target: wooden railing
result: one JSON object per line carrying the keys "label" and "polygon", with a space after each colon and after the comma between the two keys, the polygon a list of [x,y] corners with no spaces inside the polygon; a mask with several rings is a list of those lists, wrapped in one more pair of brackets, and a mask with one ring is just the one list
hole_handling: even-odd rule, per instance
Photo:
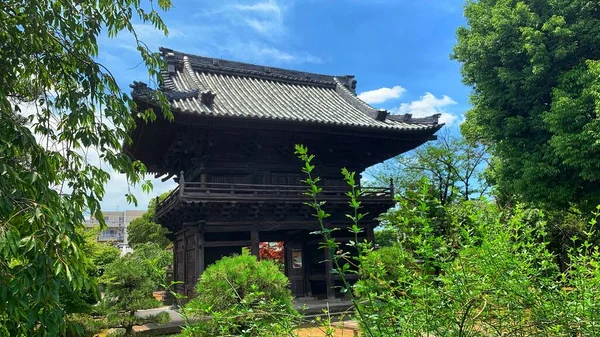
{"label": "wooden railing", "polygon": [[[308,188],[306,185],[279,185],[257,184],[216,183],[196,182],[185,182],[183,172],[180,172],[179,185],[162,201],[157,200],[156,212],[159,213],[178,199],[183,198],[191,200],[217,200],[254,199],[283,199],[287,200],[294,199],[305,200],[309,198],[305,194]],[[374,199],[387,200],[392,200],[394,193],[394,187],[391,181],[389,187],[361,187],[361,198],[364,200]],[[349,186],[324,186],[319,198],[324,200],[339,199],[348,199],[347,194],[349,191]]]}

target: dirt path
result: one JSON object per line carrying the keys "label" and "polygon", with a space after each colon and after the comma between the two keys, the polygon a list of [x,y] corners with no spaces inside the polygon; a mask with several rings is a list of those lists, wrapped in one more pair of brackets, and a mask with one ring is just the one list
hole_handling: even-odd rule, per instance
{"label": "dirt path", "polygon": [[[359,336],[359,331],[358,324],[354,321],[344,321],[333,323],[335,327],[334,337],[350,337]],[[300,329],[296,330],[299,337],[325,337],[326,335],[325,331],[323,327],[308,327]]]}

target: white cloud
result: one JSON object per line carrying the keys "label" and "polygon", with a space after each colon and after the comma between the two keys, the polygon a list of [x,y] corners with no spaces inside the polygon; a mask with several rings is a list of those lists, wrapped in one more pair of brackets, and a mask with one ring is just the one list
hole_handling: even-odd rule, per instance
{"label": "white cloud", "polygon": [[[224,1],[206,3],[201,12],[190,15],[195,19],[190,21],[175,20],[171,21],[164,17],[170,33],[166,36],[149,24],[135,24],[134,28],[139,37],[151,50],[156,51],[162,46],[194,54],[276,66],[288,64],[323,63],[323,59],[303,51],[291,49],[287,34],[286,16],[293,4],[290,0],[222,0]],[[146,80],[147,76],[143,76],[144,68],[139,66],[140,61],[133,37],[129,34],[124,33],[111,40],[105,34],[99,39],[106,48],[102,48],[98,59],[111,68],[123,68],[128,72],[120,77],[127,78],[127,85],[134,80]]]}
{"label": "white cloud", "polygon": [[449,126],[458,119],[458,116],[450,113],[445,109],[449,106],[457,104],[458,103],[448,96],[444,95],[440,98],[436,98],[432,93],[426,92],[424,96],[419,100],[408,103],[402,103],[399,108],[394,111],[401,114],[411,114],[415,118],[427,117],[436,114],[441,114],[440,123],[445,123]]}
{"label": "white cloud", "polygon": [[227,28],[241,26],[245,29],[249,27],[261,36],[271,39],[277,39],[287,35],[287,28],[284,19],[289,7],[285,5],[286,0],[268,0],[249,3],[238,0],[225,0],[218,2],[219,7],[206,10],[195,15],[197,17],[202,17],[210,20],[217,17],[226,22]]}
{"label": "white cloud", "polygon": [[263,43],[253,42],[238,42],[228,44],[222,47],[222,49],[233,56],[237,59],[244,60],[248,62],[263,64],[274,63],[279,64],[283,63],[290,64],[317,63],[315,64],[323,63],[323,60],[313,55],[306,53],[289,53]]}
{"label": "white cloud", "polygon": [[384,87],[374,90],[363,92],[359,94],[358,93],[358,97],[365,102],[371,104],[376,104],[385,102],[389,100],[399,98],[406,90],[406,89],[398,85],[391,88]]}
{"label": "white cloud", "polygon": [[257,3],[250,5],[234,4],[232,7],[239,10],[244,11],[267,12],[271,12],[278,16],[282,16],[281,15],[282,10],[279,4],[275,1],[266,1]]}

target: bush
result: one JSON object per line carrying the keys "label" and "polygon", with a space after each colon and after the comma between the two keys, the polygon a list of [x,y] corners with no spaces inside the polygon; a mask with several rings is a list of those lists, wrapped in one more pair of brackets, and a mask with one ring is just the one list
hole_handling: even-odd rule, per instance
{"label": "bush", "polygon": [[130,335],[134,326],[151,322],[162,323],[168,321],[168,315],[163,314],[141,318],[134,315],[137,310],[153,308],[157,307],[162,304],[152,296],[155,287],[155,283],[152,279],[152,271],[131,254],[129,254],[108,265],[104,274],[101,279],[105,285],[105,295],[102,304],[106,314],[107,326],[113,328],[121,328],[125,329],[125,334]]}
{"label": "bush", "polygon": [[87,314],[77,313],[79,314],[71,314],[65,316],[65,320],[67,324],[66,337],[94,336],[106,327],[106,323],[105,319],[97,319]]}
{"label": "bush", "polygon": [[[370,336],[414,336],[431,334],[437,336],[595,336],[600,334],[600,249],[593,244],[596,235],[593,221],[585,236],[575,240],[579,243],[569,250],[568,269],[561,273],[548,246],[544,213],[537,210],[512,209],[510,215],[503,215],[483,205],[473,208],[467,204],[468,220],[457,226],[461,234],[459,245],[451,248],[446,246],[430,227],[429,220],[419,212],[410,221],[421,226],[423,235],[411,237],[410,249],[402,246],[368,252],[361,260],[361,279],[353,289],[360,298],[360,309],[363,315],[360,321],[364,331],[371,330]],[[423,260],[412,260],[410,253],[414,249]]]}
{"label": "bush", "polygon": [[288,287],[289,281],[273,261],[257,261],[255,257],[250,255],[240,255],[223,258],[207,268],[196,286],[197,297],[189,302],[185,308],[185,314],[196,316],[206,316],[207,320],[195,325],[184,327],[183,336],[210,336],[221,335],[244,336],[279,336],[290,333],[295,326],[298,314],[292,305],[292,296]]}
{"label": "bush", "polygon": [[401,280],[409,274],[414,267],[414,260],[411,253],[404,249],[400,245],[396,244],[395,246],[383,247],[381,249],[372,251],[367,254],[361,259],[360,272],[360,280],[354,285],[354,291],[357,296],[368,296],[367,292],[385,292],[382,286],[387,287],[393,285],[399,292],[402,287]]}
{"label": "bush", "polygon": [[[320,180],[311,175],[313,158],[304,146],[296,146],[296,153],[304,163],[303,171],[307,176],[305,182],[310,186],[305,194],[313,198],[308,204],[312,207],[321,226],[323,245],[336,251],[332,258],[335,270],[341,275],[346,287],[348,283],[344,277],[347,267],[336,262],[342,259],[356,258],[360,261],[359,280],[350,294],[363,334],[370,337],[455,336],[490,337],[495,336],[536,337],[557,336],[561,337],[600,336],[600,236],[597,229],[597,219],[600,215],[600,206],[587,226],[582,226],[581,217],[563,215],[559,217],[565,228],[575,234],[570,245],[561,249],[567,252],[565,268],[559,269],[548,238],[548,219],[556,219],[556,215],[548,217],[542,210],[525,208],[521,205],[502,211],[486,200],[464,201],[444,205],[432,198],[427,185],[423,183],[420,190],[400,199],[398,207],[384,218],[387,228],[398,231],[403,240],[395,247],[380,251],[373,251],[368,243],[363,245],[350,243],[359,247],[357,256],[349,256],[338,252],[339,243],[329,235],[334,229],[324,228],[324,219],[329,216],[322,207],[325,203],[318,200],[321,188],[316,185]],[[360,232],[358,222],[364,215],[359,213],[360,203],[353,174],[343,169],[344,178],[353,189],[348,194],[353,233]]]}
{"label": "bush", "polygon": [[402,233],[400,233],[396,230],[389,228],[384,227],[382,228],[376,228],[374,232],[374,243],[379,246],[386,247],[396,245],[400,242],[402,237]]}

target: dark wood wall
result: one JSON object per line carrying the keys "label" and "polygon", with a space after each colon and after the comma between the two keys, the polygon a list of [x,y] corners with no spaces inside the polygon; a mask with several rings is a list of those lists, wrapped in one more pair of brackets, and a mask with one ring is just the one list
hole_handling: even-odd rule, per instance
{"label": "dark wood wall", "polygon": [[324,186],[340,186],[345,184],[339,170],[343,166],[356,170],[361,165],[353,164],[348,158],[360,155],[341,152],[335,152],[333,148],[351,147],[351,144],[341,145],[336,137],[329,139],[314,135],[284,133],[275,131],[249,132],[226,130],[215,131],[206,129],[191,129],[181,128],[175,136],[175,140],[165,156],[163,163],[167,171],[177,175],[181,170],[185,172],[186,181],[215,183],[256,184],[299,185],[304,177],[301,171],[302,162],[294,155],[294,144],[301,143],[307,145],[312,153],[318,153],[315,159],[316,169],[315,174],[321,176]]}
{"label": "dark wood wall", "polygon": [[[223,257],[241,253],[243,247],[247,247],[251,253],[258,256],[258,242],[270,242],[283,241],[285,248],[285,272],[289,279],[292,292],[295,296],[327,297],[331,298],[343,295],[334,286],[340,283],[339,277],[329,273],[334,265],[322,262],[330,257],[329,253],[321,247],[322,238],[308,230],[283,230],[260,232],[255,226],[249,231],[234,231],[214,233],[206,233],[203,226],[188,226],[176,235],[174,250],[174,281],[183,282],[177,286],[177,291],[189,298],[195,297],[195,286],[204,269]],[[345,250],[350,249],[345,244],[350,240],[354,240],[354,235],[346,231],[335,231],[335,237],[341,244],[340,249]],[[365,231],[358,236],[360,241],[367,239],[372,240],[372,225],[368,225]],[[301,262],[299,268],[293,261],[296,254],[301,254]],[[355,274],[349,274],[348,278],[352,280]]]}

